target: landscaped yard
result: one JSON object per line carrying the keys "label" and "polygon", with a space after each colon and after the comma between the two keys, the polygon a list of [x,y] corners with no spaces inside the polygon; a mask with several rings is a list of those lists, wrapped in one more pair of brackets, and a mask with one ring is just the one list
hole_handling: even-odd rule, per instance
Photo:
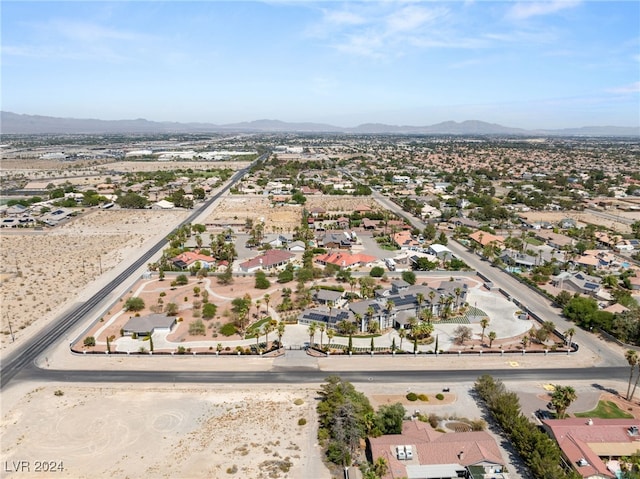
{"label": "landscaped yard", "polygon": [[587,417],[608,419],[619,418],[633,418],[634,416],[624,411],[618,407],[618,405],[611,401],[606,401],[600,400],[597,406],[594,410],[580,413],[575,413],[575,417]]}

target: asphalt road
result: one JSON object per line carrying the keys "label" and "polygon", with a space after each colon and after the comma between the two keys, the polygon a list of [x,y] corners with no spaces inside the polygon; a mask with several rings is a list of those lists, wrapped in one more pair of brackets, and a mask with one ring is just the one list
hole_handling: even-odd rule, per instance
{"label": "asphalt road", "polygon": [[[625,359],[619,354],[612,350],[599,338],[588,332],[582,330],[573,323],[567,320],[561,315],[561,311],[553,306],[548,299],[530,289],[502,270],[493,266],[451,239],[447,247],[470,267],[487,277],[494,285],[506,291],[532,312],[547,321],[552,321],[558,330],[563,332],[570,328],[574,328],[576,332],[573,341],[582,347],[586,347],[600,356],[599,366],[622,366],[627,364]],[[373,196],[379,203],[399,215],[407,219],[415,227],[422,230],[426,227],[426,223],[404,211],[401,207],[374,190]]]}
{"label": "asphalt road", "polygon": [[227,383],[236,384],[253,383],[257,384],[274,383],[292,384],[301,383],[319,383],[332,374],[338,375],[348,381],[356,383],[369,382],[385,384],[392,383],[436,383],[446,385],[474,381],[484,373],[505,381],[569,382],[577,380],[609,381],[613,380],[628,381],[628,367],[533,369],[516,368],[495,370],[483,369],[411,371],[398,370],[394,371],[377,370],[373,371],[344,371],[336,372],[300,367],[275,368],[271,371],[250,372],[210,371],[159,371],[137,370],[106,371],[100,370],[61,370],[41,369],[32,365],[19,372],[15,379],[60,382],[105,383],[185,383],[204,384]]}
{"label": "asphalt road", "polygon": [[[4,389],[15,376],[24,368],[30,364],[50,346],[58,341],[70,329],[86,317],[98,304],[131,276],[137,270],[144,265],[167,244],[167,239],[162,239],[150,249],[142,254],[140,258],[106,285],[89,300],[79,305],[55,320],[27,341],[22,347],[3,359],[0,371],[0,389]],[[193,212],[188,218],[178,225],[178,227],[193,221],[207,208],[236,183],[240,180],[250,167],[251,165],[234,174],[223,188]],[[262,160],[263,155],[255,162]]]}

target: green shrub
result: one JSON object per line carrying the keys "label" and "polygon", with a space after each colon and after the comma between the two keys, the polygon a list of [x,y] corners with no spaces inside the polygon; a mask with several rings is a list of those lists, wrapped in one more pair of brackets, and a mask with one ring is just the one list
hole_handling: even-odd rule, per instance
{"label": "green shrub", "polygon": [[298,425],[301,426],[306,425],[307,421],[305,418],[300,418],[298,421]]}
{"label": "green shrub", "polygon": [[54,393],[55,396],[63,396],[64,394],[64,392],[63,391],[58,389]]}
{"label": "green shrub", "polygon": [[227,323],[221,327],[219,332],[223,335],[228,337],[233,335],[237,333],[237,330],[235,326],[231,323]]}
{"label": "green shrub", "polygon": [[414,400],[415,402],[418,398],[418,397],[415,393],[411,392],[406,395],[406,399],[413,402]]}
{"label": "green shrub", "polygon": [[304,402],[304,400],[300,398],[297,398],[293,401],[295,405],[302,405]]}
{"label": "green shrub", "polygon": [[84,339],[84,346],[91,347],[96,345],[96,342],[94,337],[93,336],[89,336]]}
{"label": "green shrub", "polygon": [[424,402],[428,402],[429,400],[428,396],[425,394],[419,394],[418,397],[419,400]]}
{"label": "green shrub", "polygon": [[444,395],[442,393],[438,393],[437,395],[436,393],[436,399],[440,400],[444,400]]}

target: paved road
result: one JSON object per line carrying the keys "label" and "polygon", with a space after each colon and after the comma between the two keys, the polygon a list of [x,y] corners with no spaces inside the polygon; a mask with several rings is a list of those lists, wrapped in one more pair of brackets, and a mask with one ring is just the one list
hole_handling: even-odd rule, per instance
{"label": "paved road", "polygon": [[[533,312],[546,321],[552,321],[558,330],[563,331],[573,327],[576,331],[573,341],[597,354],[601,358],[599,364],[603,366],[617,366],[626,364],[626,360],[617,352],[607,346],[604,341],[590,333],[580,330],[575,324],[568,321],[561,315],[561,311],[553,306],[548,299],[530,289],[502,270],[491,265],[455,241],[451,240],[448,245],[449,249],[472,268],[490,279],[494,286],[502,288]],[[422,230],[427,225],[419,219],[402,210],[402,208],[374,190],[373,196],[380,204],[410,221],[413,226]]]}
{"label": "paved road", "polygon": [[[97,305],[121,284],[129,279],[134,272],[143,266],[158,252],[166,245],[166,238],[159,241],[147,251],[142,253],[141,257],[106,285],[90,299],[53,321],[26,342],[23,347],[15,351],[2,361],[2,368],[0,372],[0,389],[4,389],[9,382],[24,368],[30,364],[50,346],[63,337],[65,333],[89,315]],[[190,223],[200,216],[203,212],[238,181],[240,180],[251,166],[237,171],[219,191],[197,209],[184,221],[178,227]],[[256,162],[264,158],[263,154]]]}
{"label": "paved road", "polygon": [[336,374],[351,382],[400,383],[428,383],[451,384],[474,381],[483,374],[489,374],[504,381],[522,381],[565,382],[578,379],[582,380],[605,381],[617,380],[624,381],[628,380],[628,367],[571,368],[543,369],[505,369],[501,370],[483,369],[410,371],[406,370],[344,371],[316,370],[299,364],[293,365],[284,364],[269,371],[165,371],[131,370],[63,370],[41,369],[33,365],[22,369],[15,379],[62,382],[103,383],[229,383],[235,384],[244,383],[322,383],[328,375]]}

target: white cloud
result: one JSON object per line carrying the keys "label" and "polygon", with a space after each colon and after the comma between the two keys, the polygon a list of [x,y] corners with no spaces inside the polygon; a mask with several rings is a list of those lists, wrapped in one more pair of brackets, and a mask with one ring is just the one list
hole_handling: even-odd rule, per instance
{"label": "white cloud", "polygon": [[612,88],[607,90],[610,93],[621,94],[636,93],[640,93],[640,82],[636,82],[630,84]]}
{"label": "white cloud", "polygon": [[507,16],[514,19],[519,20],[527,19],[531,17],[552,14],[565,9],[577,7],[581,3],[580,0],[554,0],[545,2],[527,1],[521,1],[515,4],[509,11]]}

